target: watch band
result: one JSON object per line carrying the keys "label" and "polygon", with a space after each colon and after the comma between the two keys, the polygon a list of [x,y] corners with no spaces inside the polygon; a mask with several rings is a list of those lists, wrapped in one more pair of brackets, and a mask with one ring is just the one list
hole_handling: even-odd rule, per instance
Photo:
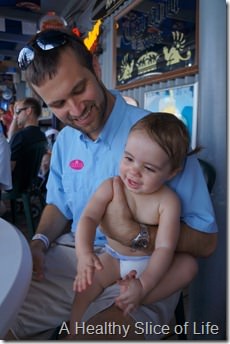
{"label": "watch band", "polygon": [[49,248],[50,244],[50,242],[47,236],[43,234],[39,233],[38,233],[34,235],[31,240],[38,240],[42,241],[46,248],[47,249]]}
{"label": "watch band", "polygon": [[138,249],[147,248],[148,246],[150,237],[149,236],[148,226],[144,224],[140,224],[140,231],[136,237],[132,240],[131,247],[133,249]]}

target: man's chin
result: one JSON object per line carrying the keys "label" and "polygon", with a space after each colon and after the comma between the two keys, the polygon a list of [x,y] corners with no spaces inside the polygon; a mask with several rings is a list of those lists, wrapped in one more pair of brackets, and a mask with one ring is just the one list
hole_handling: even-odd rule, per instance
{"label": "man's chin", "polygon": [[71,122],[71,123],[65,125],[67,125],[74,129],[79,131],[88,136],[91,137],[91,133],[93,135],[96,130],[88,128],[84,129],[79,126],[76,125]]}

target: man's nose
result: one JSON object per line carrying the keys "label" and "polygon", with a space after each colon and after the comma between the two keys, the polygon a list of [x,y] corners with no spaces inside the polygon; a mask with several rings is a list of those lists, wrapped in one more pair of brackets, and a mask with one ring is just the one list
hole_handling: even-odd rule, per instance
{"label": "man's nose", "polygon": [[73,116],[79,116],[84,112],[85,108],[84,104],[77,101],[76,99],[72,98],[70,99],[69,99],[67,104],[68,108],[68,112],[71,116],[75,117]]}

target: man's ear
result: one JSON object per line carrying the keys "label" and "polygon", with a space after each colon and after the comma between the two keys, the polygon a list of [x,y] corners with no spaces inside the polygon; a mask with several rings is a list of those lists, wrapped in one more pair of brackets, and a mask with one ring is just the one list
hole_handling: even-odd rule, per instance
{"label": "man's ear", "polygon": [[97,56],[93,55],[93,62],[92,60],[93,64],[93,68],[98,79],[101,80],[101,67],[98,60]]}

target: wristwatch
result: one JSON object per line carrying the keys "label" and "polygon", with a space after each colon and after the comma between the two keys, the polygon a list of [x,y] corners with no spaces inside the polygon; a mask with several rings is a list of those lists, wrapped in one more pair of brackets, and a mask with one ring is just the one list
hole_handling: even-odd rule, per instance
{"label": "wristwatch", "polygon": [[133,249],[138,249],[147,248],[149,244],[150,239],[148,230],[148,226],[143,224],[140,224],[140,231],[136,237],[132,240],[131,247]]}

